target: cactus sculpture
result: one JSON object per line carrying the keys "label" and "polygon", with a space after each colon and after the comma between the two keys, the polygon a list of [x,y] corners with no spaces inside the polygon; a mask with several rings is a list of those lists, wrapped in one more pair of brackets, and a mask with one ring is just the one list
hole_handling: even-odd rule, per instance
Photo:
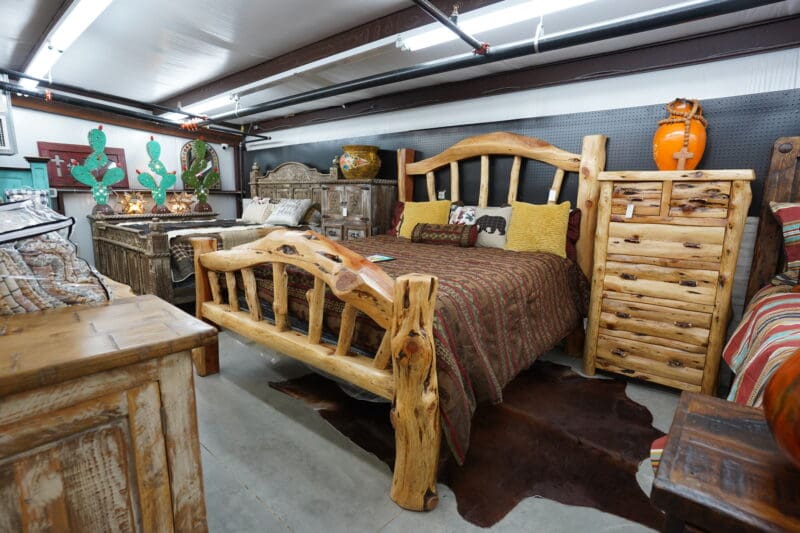
{"label": "cactus sculpture", "polygon": [[161,177],[157,184],[154,176],[146,172],[140,172],[137,168],[138,181],[150,190],[155,204],[151,211],[154,213],[170,213],[169,208],[165,205],[167,192],[168,189],[175,185],[177,179],[175,172],[169,173],[163,163],[159,160],[161,149],[160,144],[151,136],[146,148],[151,160],[148,164],[149,169],[155,174]]}
{"label": "cactus sculpture", "polygon": [[100,124],[96,129],[92,129],[88,134],[88,142],[93,151],[85,160],[83,165],[79,165],[76,161],[72,161],[71,175],[79,182],[91,187],[93,197],[97,205],[93,209],[94,214],[100,213],[113,214],[113,209],[108,205],[109,187],[125,178],[125,174],[122,168],[116,167],[116,163],[110,162],[104,151],[106,144],[106,136]]}
{"label": "cactus sculpture", "polygon": [[189,168],[183,168],[182,179],[187,186],[193,188],[198,201],[195,207],[195,211],[211,211],[211,207],[207,201],[209,189],[219,180],[220,176],[217,168],[212,168],[212,161],[206,161],[206,145],[203,139],[199,138],[192,142],[192,150],[193,160]]}

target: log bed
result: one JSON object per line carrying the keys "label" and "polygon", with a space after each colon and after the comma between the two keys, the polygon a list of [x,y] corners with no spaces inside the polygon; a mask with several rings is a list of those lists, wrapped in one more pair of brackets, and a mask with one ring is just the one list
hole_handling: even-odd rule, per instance
{"label": "log bed", "polygon": [[[391,418],[396,437],[396,458],[390,497],[403,508],[414,510],[432,510],[438,502],[436,476],[441,440],[438,385],[433,331],[438,282],[435,276],[414,273],[392,278],[382,269],[351,250],[312,231],[277,230],[253,243],[218,252],[212,240],[194,238],[196,279],[196,313],[199,318],[242,335],[391,401]],[[439,154],[415,163],[413,150],[398,149],[398,191],[401,202],[413,199],[413,176],[424,176],[429,200],[436,200],[435,170],[450,168],[452,201],[460,200],[459,160],[481,157],[479,207],[488,206],[490,155],[513,156],[508,201],[516,200],[523,157],[556,167],[548,203],[556,203],[565,177],[574,174],[579,178],[577,204],[582,211],[581,234],[576,246],[580,270],[590,278],[592,269],[593,243],[599,187],[596,179],[605,164],[605,136],[597,135],[584,137],[581,155],[567,152],[538,139],[507,133],[493,133],[465,139]],[[287,267],[300,269],[314,276],[313,287],[306,294],[309,310],[307,333],[290,329],[288,308]],[[359,355],[350,350],[358,311],[366,315],[386,331],[374,357]],[[325,343],[321,337],[326,288],[344,303],[337,343]],[[275,320],[265,321],[257,292],[254,269],[270,263],[274,288],[272,307]],[[195,350],[194,357],[197,373],[204,376],[219,370],[217,346]],[[237,276],[242,282],[247,310],[241,308],[237,298]],[[582,339],[582,330],[570,336],[574,345]]]}

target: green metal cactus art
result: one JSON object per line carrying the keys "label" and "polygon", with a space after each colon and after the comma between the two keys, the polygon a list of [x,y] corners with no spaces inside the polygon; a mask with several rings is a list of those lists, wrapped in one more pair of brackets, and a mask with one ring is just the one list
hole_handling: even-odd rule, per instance
{"label": "green metal cactus art", "polygon": [[154,176],[146,172],[140,172],[137,168],[138,181],[150,190],[155,204],[152,210],[155,213],[168,213],[169,209],[164,205],[166,200],[167,190],[175,185],[177,178],[175,172],[169,173],[163,163],[159,160],[161,149],[160,144],[151,136],[146,148],[151,160],[148,164],[149,169],[155,174],[160,176],[160,180],[157,184]]}
{"label": "green metal cactus art", "polygon": [[184,167],[183,172],[181,177],[185,184],[194,189],[198,202],[195,207],[195,211],[210,211],[211,208],[207,202],[209,188],[216,184],[220,177],[218,168],[212,168],[212,163],[206,160],[206,144],[202,138],[193,141],[192,146],[193,160],[191,164],[188,168]]}
{"label": "green metal cactus art", "polygon": [[83,165],[79,165],[76,161],[72,160],[71,174],[77,181],[91,187],[93,197],[96,203],[93,213],[113,213],[113,209],[108,205],[109,187],[125,178],[124,170],[116,166],[115,162],[110,162],[104,151],[106,144],[106,137],[101,125],[88,133],[88,142],[93,151],[85,160]]}

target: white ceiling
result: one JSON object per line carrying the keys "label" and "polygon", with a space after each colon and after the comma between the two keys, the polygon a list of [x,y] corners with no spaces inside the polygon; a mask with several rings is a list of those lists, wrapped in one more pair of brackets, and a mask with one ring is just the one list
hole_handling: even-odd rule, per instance
{"label": "white ceiling", "polygon": [[[115,0],[64,54],[51,72],[53,81],[147,102],[157,102],[389,14],[415,5],[409,0],[337,0],[323,3],[318,0],[265,1],[251,0]],[[800,13],[800,0],[787,0],[773,5],[658,30],[389,85],[275,110],[238,120],[243,123],[346,103],[413,88],[472,78],[497,72],[614,50]],[[396,48],[389,37],[384,43],[348,58],[270,83],[253,83],[235,90],[240,96],[240,106],[246,107],[297,93],[429,61],[471,52],[465,43],[457,41],[413,53]],[[19,70],[63,2],[70,0],[0,0],[0,65]],[[545,35],[672,4],[669,0],[596,0],[589,4],[543,17]],[[537,21],[528,21],[476,36],[494,46],[533,37]],[[212,116],[231,109],[233,105],[207,112]],[[520,0],[506,0],[504,4],[516,3]]]}

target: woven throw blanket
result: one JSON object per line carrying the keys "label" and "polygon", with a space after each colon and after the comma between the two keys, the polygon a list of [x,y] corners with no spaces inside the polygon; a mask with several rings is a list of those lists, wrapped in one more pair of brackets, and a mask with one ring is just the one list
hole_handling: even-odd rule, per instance
{"label": "woven throw blanket", "polygon": [[170,240],[170,261],[172,281],[176,283],[187,279],[194,275],[193,249],[190,239],[194,237],[209,237],[217,239],[217,249],[229,249],[237,245],[252,241],[265,235],[274,229],[274,227],[249,225],[237,227],[214,227],[183,229],[167,232]]}
{"label": "woven throw blanket", "polygon": [[86,262],[76,256],[74,246],[55,232],[44,234],[0,245],[0,315],[16,314],[72,305],[106,301],[109,297],[99,278]]}
{"label": "woven throw blanket", "polygon": [[[454,457],[461,463],[467,454],[472,416],[478,403],[498,403],[502,401],[502,390],[518,373],[532,364],[539,355],[550,349],[573,329],[585,315],[588,305],[588,283],[574,262],[551,254],[518,252],[489,248],[465,248],[414,243],[392,236],[383,235],[343,243],[361,255],[382,254],[396,258],[379,264],[392,277],[414,272],[429,273],[439,278],[439,293],[435,310],[434,331],[442,426]],[[289,274],[289,312],[307,322],[309,308],[304,294],[313,284],[313,277],[294,269]],[[356,325],[354,345],[375,354],[384,332],[370,319],[361,315]],[[328,294],[324,326],[329,332],[337,332],[342,303]],[[257,272],[259,293],[262,299],[272,302],[271,269],[259,268]]]}
{"label": "woven throw blanket", "polygon": [[761,406],[765,386],[769,379],[783,362],[800,347],[800,293],[791,292],[793,285],[780,284],[774,285],[770,284],[760,290],[752,299],[742,319],[724,349],[723,357],[736,375],[728,400],[751,406]]}

